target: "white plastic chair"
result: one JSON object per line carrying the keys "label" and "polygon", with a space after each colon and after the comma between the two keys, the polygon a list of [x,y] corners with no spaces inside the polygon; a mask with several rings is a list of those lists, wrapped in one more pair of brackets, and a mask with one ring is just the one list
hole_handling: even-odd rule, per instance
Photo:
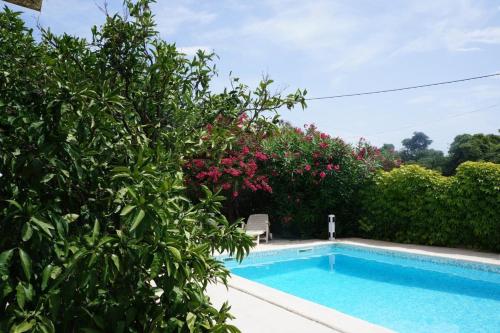
{"label": "white plastic chair", "polygon": [[245,226],[245,230],[248,235],[252,236],[257,238],[257,244],[259,244],[261,235],[265,235],[265,242],[268,243],[269,237],[269,219],[268,214],[254,214],[250,215]]}

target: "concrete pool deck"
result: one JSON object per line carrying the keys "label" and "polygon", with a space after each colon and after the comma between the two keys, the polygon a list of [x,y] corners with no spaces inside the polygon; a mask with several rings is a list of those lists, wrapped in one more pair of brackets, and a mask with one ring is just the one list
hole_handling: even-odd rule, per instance
{"label": "concrete pool deck", "polygon": [[[243,333],[264,333],[268,332],[277,333],[283,332],[292,333],[308,332],[359,333],[367,332],[374,333],[388,333],[393,331],[383,327],[375,325],[332,309],[280,291],[234,275],[230,278],[228,288],[220,284],[208,286],[207,293],[218,308],[227,300],[232,307],[231,312],[236,318],[230,322],[238,327]],[[500,265],[500,254],[489,253],[460,249],[404,244],[354,238],[331,241],[319,240],[272,240],[268,244],[262,243],[255,247],[250,251],[255,252],[305,247],[328,244],[347,244],[423,255],[495,265]]]}

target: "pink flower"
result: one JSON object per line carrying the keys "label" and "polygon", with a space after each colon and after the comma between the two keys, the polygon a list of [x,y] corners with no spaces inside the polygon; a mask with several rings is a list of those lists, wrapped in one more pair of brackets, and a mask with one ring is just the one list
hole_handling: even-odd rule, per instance
{"label": "pink flower", "polygon": [[197,174],[196,177],[199,180],[201,180],[205,178],[206,176],[207,178],[207,173],[205,172],[201,172]]}
{"label": "pink flower", "polygon": [[204,161],[200,159],[195,159],[194,158],[193,163],[197,168],[203,168],[205,165]]}
{"label": "pink flower", "polygon": [[323,178],[322,179],[326,177],[326,173],[322,171],[319,175],[321,177],[319,178]]}
{"label": "pink flower", "polygon": [[243,155],[247,155],[250,151],[249,147],[248,146],[244,146],[242,150],[242,153]]}
{"label": "pink flower", "polygon": [[322,143],[319,143],[320,148],[324,149],[328,147],[328,143],[324,142],[320,142]]}
{"label": "pink flower", "polygon": [[334,170],[339,171],[340,169],[340,165],[336,164],[338,165],[334,165],[333,169],[334,167]]}
{"label": "pink flower", "polygon": [[258,151],[253,155],[259,160],[264,161],[268,159],[268,156],[265,154],[259,151]]}
{"label": "pink flower", "polygon": [[231,184],[226,182],[222,184],[222,188],[225,190],[229,190],[231,188]]}
{"label": "pink flower", "polygon": [[212,181],[215,183],[217,182],[219,177],[223,175],[222,174],[218,169],[218,168],[212,166],[211,168],[210,166],[209,172],[207,174],[211,179],[212,177]]}
{"label": "pink flower", "polygon": [[311,170],[311,166],[308,164],[307,164],[304,169],[307,171],[310,171]]}
{"label": "pink flower", "polygon": [[243,181],[246,187],[247,187],[253,191],[253,192],[257,191],[257,187],[253,184],[250,182],[248,178],[245,178]]}
{"label": "pink flower", "polygon": [[241,171],[233,168],[227,168],[229,169],[224,169],[224,172],[234,177],[240,176],[242,173]]}
{"label": "pink flower", "polygon": [[326,166],[327,170],[331,171],[333,169],[333,165],[331,164],[329,164]]}
{"label": "pink flower", "polygon": [[224,158],[221,160],[221,164],[223,165],[230,166],[233,164],[234,160],[234,158],[230,158],[232,157],[228,158]]}
{"label": "pink flower", "polygon": [[234,198],[238,197],[239,193],[236,191],[235,190],[232,194],[233,198]]}
{"label": "pink flower", "polygon": [[324,133],[321,133],[320,136],[320,138],[324,140],[325,139],[330,138],[330,136]]}

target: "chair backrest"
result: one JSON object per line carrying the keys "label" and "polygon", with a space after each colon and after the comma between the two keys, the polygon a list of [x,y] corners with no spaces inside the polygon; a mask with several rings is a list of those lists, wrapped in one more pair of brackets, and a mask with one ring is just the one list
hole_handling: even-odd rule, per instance
{"label": "chair backrest", "polygon": [[267,229],[269,225],[269,219],[268,214],[254,214],[249,216],[247,223],[245,227],[246,230],[267,230]]}

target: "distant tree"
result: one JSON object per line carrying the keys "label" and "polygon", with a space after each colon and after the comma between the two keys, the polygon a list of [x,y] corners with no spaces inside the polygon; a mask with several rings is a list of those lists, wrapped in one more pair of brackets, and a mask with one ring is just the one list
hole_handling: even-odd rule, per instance
{"label": "distant tree", "polygon": [[402,160],[406,162],[407,161],[416,160],[417,154],[427,149],[432,142],[426,134],[422,132],[414,132],[412,138],[407,138],[402,141],[402,144],[404,147],[401,153]]}
{"label": "distant tree", "polygon": [[394,144],[392,144],[384,143],[380,149],[380,152],[383,157],[382,162],[382,167],[385,171],[389,171],[399,166],[401,162],[400,155],[398,151],[395,148]]}
{"label": "distant tree", "polygon": [[417,164],[425,167],[431,169],[442,172],[446,166],[447,160],[442,151],[428,148],[433,141],[423,132],[414,132],[412,137],[402,140],[403,149],[399,153],[401,160],[407,164]]}
{"label": "distant tree", "polygon": [[380,151],[393,152],[395,151],[395,147],[394,144],[392,144],[384,143],[380,149],[382,150]]}
{"label": "distant tree", "polygon": [[414,163],[425,167],[431,169],[438,171],[443,172],[444,169],[447,163],[447,159],[442,151],[433,149],[427,149],[417,152]]}
{"label": "distant tree", "polygon": [[496,134],[463,134],[455,137],[455,138],[449,149],[449,158],[444,173],[448,175],[454,174],[456,168],[462,163],[466,161],[487,161],[496,163],[500,163],[500,135]]}

